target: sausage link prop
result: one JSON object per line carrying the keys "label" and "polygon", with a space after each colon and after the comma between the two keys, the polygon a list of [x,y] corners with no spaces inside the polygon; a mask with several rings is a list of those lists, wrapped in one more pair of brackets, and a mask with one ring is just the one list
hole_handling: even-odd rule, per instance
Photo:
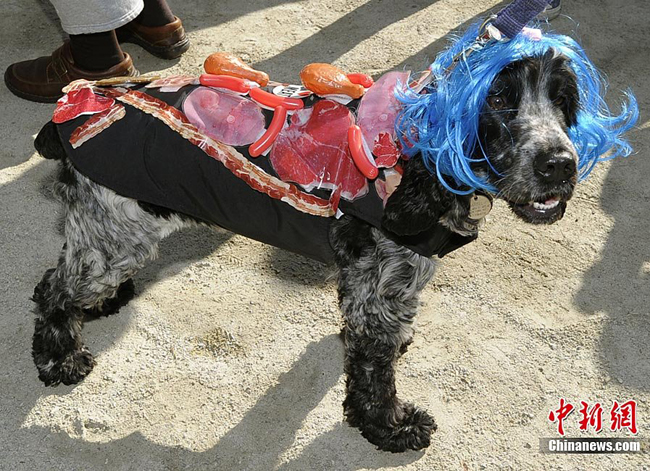
{"label": "sausage link prop", "polygon": [[249,152],[252,157],[257,157],[270,148],[285,124],[287,116],[287,109],[283,106],[279,106],[275,108],[272,120],[267,130],[257,141],[250,145]]}
{"label": "sausage link prop", "polygon": [[282,97],[268,92],[259,88],[252,88],[249,95],[251,98],[264,107],[275,109],[280,106],[289,111],[295,111],[303,108],[304,104],[301,99]]}
{"label": "sausage link prop", "polygon": [[232,76],[224,75],[202,74],[199,79],[200,84],[206,86],[227,89],[238,93],[245,94],[249,92],[253,86],[257,87],[256,83],[248,80]]}
{"label": "sausage link prop", "polygon": [[348,143],[351,155],[354,162],[357,167],[366,178],[373,179],[377,178],[379,172],[373,156],[364,139],[360,127],[356,125],[351,125],[348,130]]}

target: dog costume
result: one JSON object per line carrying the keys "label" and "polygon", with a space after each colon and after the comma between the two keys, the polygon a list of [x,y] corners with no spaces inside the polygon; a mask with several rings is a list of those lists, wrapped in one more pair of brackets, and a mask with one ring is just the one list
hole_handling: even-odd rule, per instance
{"label": "dog costume", "polygon": [[[257,190],[221,163],[207,154],[201,146],[193,143],[168,126],[164,121],[132,106],[126,106],[123,117],[77,147],[73,147],[75,131],[96,116],[81,115],[58,124],[57,128],[69,160],[81,174],[121,195],[192,216],[198,220],[217,225],[241,235],[327,263],[333,262],[333,253],[328,236],[330,225],[337,211],[357,217],[380,229],[384,203],[372,181],[367,183],[367,193],[349,202],[343,197],[334,211],[324,215],[311,214],[284,202],[282,196],[274,197]],[[424,256],[442,256],[472,241],[476,237],[464,237],[436,222],[430,229],[418,235],[405,237],[387,233],[397,242]],[[146,89],[147,95],[181,111],[184,102],[191,93],[205,87],[188,85],[175,92],[163,92],[154,88]],[[233,150],[267,175],[277,176],[268,156],[251,157],[247,146],[234,146]],[[305,108],[310,108],[325,100],[312,95],[305,99]],[[309,193],[327,202],[329,190],[315,189]],[[273,115],[267,110],[262,110],[267,127]],[[359,104],[359,100],[354,100],[347,107],[354,111]],[[127,93],[136,93],[144,88],[136,86]],[[384,169],[378,179],[382,181]]]}

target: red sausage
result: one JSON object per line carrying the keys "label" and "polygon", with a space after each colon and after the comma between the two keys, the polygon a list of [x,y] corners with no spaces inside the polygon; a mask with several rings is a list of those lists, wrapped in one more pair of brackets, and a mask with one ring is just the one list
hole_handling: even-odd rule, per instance
{"label": "red sausage", "polygon": [[348,80],[354,84],[362,85],[365,89],[371,87],[374,83],[374,81],[369,75],[360,73],[352,73],[347,75]]}
{"label": "red sausage", "polygon": [[257,141],[250,145],[249,152],[252,157],[257,157],[265,152],[273,143],[282,129],[286,121],[287,115],[287,109],[281,105],[275,108],[273,117],[267,130]]}
{"label": "red sausage", "polygon": [[260,88],[254,88],[250,90],[250,97],[260,104],[269,108],[276,108],[281,106],[288,110],[292,111],[302,109],[304,106],[303,100],[299,99],[281,97],[265,91]]}
{"label": "red sausage", "polygon": [[238,93],[247,93],[252,89],[250,81],[236,77],[224,75],[202,74],[199,79],[199,81],[202,85],[219,88],[223,88],[234,91]]}
{"label": "red sausage", "polygon": [[378,169],[374,161],[373,155],[368,148],[363,137],[360,127],[356,125],[351,125],[348,130],[348,144],[353,160],[357,167],[366,178],[373,179],[377,178],[378,174]]}

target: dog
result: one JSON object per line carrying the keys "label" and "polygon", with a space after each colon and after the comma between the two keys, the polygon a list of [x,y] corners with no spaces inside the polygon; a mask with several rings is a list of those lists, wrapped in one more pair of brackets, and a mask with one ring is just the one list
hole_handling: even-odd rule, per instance
{"label": "dog", "polygon": [[[503,198],[518,217],[531,224],[552,224],[562,218],[579,180],[584,178],[607,150],[611,156],[630,154],[630,147],[620,136],[635,124],[637,113],[633,95],[621,115],[613,116],[603,102],[599,75],[577,44],[563,36],[545,34],[543,40],[518,37],[456,60],[473,43],[478,27],[473,28],[439,56],[431,67],[435,80],[423,93],[405,92],[400,98],[405,106],[397,122],[405,152],[409,154],[399,186],[387,200],[380,228],[347,214],[330,222],[329,238],[338,274],[338,301],[344,318],[346,394],[343,406],[347,422],[379,449],[394,452],[427,448],[437,423],[426,411],[397,397],[395,382],[396,362],[412,340],[419,294],[434,274],[434,260],[413,251],[390,234],[405,237],[417,235],[437,224],[465,237],[476,237],[482,221],[471,217],[470,195],[479,189]],[[124,196],[86,177],[70,162],[55,126],[48,122],[34,143],[41,156],[61,161],[55,191],[65,208],[65,243],[56,268],[47,271],[35,289],[36,323],[33,339],[33,360],[45,385],[76,384],[91,372],[95,363],[81,336],[84,315],[110,315],[126,303],[134,294],[132,277],[156,255],[158,242],[174,232],[203,222],[182,212]]]}

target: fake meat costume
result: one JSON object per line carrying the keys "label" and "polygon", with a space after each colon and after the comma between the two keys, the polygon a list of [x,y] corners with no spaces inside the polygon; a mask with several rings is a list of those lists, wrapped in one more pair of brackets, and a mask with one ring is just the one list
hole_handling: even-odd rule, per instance
{"label": "fake meat costume", "polygon": [[[225,91],[196,85],[196,79],[172,77],[154,85],[164,88],[148,88],[138,85],[127,88],[94,86],[88,82],[73,83],[58,107],[53,118],[70,161],[81,174],[121,195],[183,213],[253,239],[327,263],[333,262],[333,252],[329,240],[330,223],[342,213],[357,217],[380,229],[397,242],[424,256],[442,256],[475,239],[456,234],[439,224],[416,236],[401,237],[382,229],[383,206],[398,173],[394,168],[382,169],[374,181],[369,180],[355,166],[349,151],[348,130],[356,121],[377,155],[376,164],[381,167],[394,167],[399,157],[393,126],[397,112],[392,89],[405,73],[389,73],[368,89],[367,98],[344,104],[312,95],[303,99],[305,107],[290,114],[267,154],[252,158],[248,148],[271,124],[274,112],[263,108],[250,98]],[[374,86],[385,97],[384,102],[373,103],[373,96]]]}

